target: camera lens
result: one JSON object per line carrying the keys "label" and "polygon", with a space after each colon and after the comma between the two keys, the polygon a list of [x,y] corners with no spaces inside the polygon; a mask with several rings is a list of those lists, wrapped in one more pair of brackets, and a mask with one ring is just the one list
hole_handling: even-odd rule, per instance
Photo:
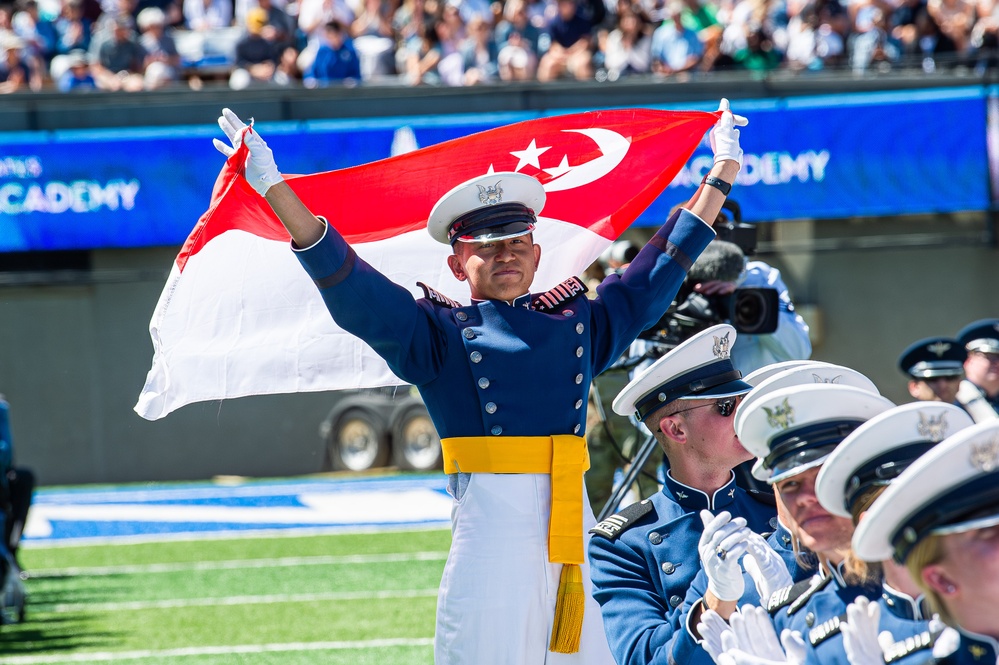
{"label": "camera lens", "polygon": [[738,331],[750,334],[758,334],[772,332],[776,327],[773,320],[775,314],[772,305],[764,294],[760,290],[746,289],[740,289],[736,291],[735,298],[732,305],[731,316],[732,323]]}

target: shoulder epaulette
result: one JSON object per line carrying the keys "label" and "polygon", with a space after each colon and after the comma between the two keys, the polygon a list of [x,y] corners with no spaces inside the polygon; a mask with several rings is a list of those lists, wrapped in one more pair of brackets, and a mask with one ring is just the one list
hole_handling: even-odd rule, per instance
{"label": "shoulder epaulette", "polygon": [[581,279],[575,276],[568,279],[551,289],[537,296],[532,300],[531,309],[544,312],[554,310],[560,305],[581,295],[587,292],[588,289]]}
{"label": "shoulder epaulette", "polygon": [[440,306],[450,308],[459,308],[463,306],[458,302],[449,298],[422,282],[417,282],[417,285],[421,287],[424,293],[426,299]]}
{"label": "shoulder epaulette", "polygon": [[787,607],[787,614],[792,614],[802,607],[810,596],[827,585],[831,578],[814,575],[810,578],[801,581],[777,591],[772,594],[767,604],[767,610],[772,615],[782,608]]}
{"label": "shoulder epaulette", "polygon": [[776,508],[776,495],[772,492],[764,492],[754,489],[749,489],[745,491],[751,498],[770,507]]}
{"label": "shoulder epaulette", "polygon": [[591,534],[614,540],[631,527],[642,517],[654,510],[652,500],[646,499],[629,506],[619,512],[604,519],[589,530]]}
{"label": "shoulder epaulette", "polygon": [[[898,641],[884,649],[884,658],[886,665],[901,660],[914,653],[934,648],[937,639],[941,633],[941,631],[932,632],[927,630],[922,632],[917,635]],[[934,659],[928,662],[936,662]]]}
{"label": "shoulder epaulette", "polygon": [[808,634],[809,643],[814,647],[840,632],[842,622],[846,620],[847,615],[844,613],[825,621],[812,628]]}

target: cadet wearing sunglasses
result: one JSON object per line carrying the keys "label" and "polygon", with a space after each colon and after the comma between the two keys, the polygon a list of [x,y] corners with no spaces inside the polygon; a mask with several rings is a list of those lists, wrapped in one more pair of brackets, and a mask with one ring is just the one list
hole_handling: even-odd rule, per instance
{"label": "cadet wearing sunglasses", "polygon": [[594,529],[589,548],[594,595],[602,607],[604,625],[612,653],[619,664],[665,662],[682,621],[683,601],[688,588],[701,567],[700,549],[715,551],[731,538],[772,530],[777,518],[773,497],[756,498],[736,484],[733,468],[752,457],[735,436],[732,415],[742,396],[752,389],[732,363],[729,352],[737,336],[733,326],[722,324],[708,329],[682,343],[636,377],[614,400],[614,411],[621,415],[635,415],[654,433],[670,465],[661,491],[603,520]]}

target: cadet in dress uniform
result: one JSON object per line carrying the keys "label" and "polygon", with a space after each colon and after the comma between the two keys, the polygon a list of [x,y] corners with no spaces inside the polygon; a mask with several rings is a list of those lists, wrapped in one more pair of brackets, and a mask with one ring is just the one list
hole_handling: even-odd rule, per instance
{"label": "cadet in dress uniform", "polygon": [[[708,652],[701,648],[703,642],[698,627],[705,609],[711,609],[726,621],[736,608],[746,605],[764,605],[774,591],[811,576],[814,566],[805,566],[792,546],[793,538],[787,526],[791,521],[783,504],[776,501],[777,517],[772,520],[773,531],[764,542],[754,537],[740,568],[738,557],[726,556],[727,570],[717,567],[702,566],[687,592],[681,614],[682,629],[675,634],[671,649],[670,662],[679,665],[707,664],[712,662]],[[745,378],[754,388],[745,398],[736,411],[736,428],[745,409],[774,391],[788,387],[821,384],[849,385],[878,395],[877,387],[869,378],[849,368],[819,361],[803,360],[778,363],[760,368]],[[734,584],[733,597],[721,599],[710,589],[715,572],[732,576]],[[770,476],[757,464],[754,471],[761,481]],[[735,575],[742,575],[742,584],[736,581]],[[741,596],[734,596],[741,589]]]}
{"label": "cadet in dress uniform", "polygon": [[899,368],[908,378],[908,392],[914,399],[924,401],[939,401],[947,403],[957,403],[958,388],[964,376],[964,365],[967,355],[964,344],[956,339],[941,337],[931,337],[916,341],[904,350],[898,361]]}
{"label": "cadet in dress uniform", "polygon": [[887,661],[916,653],[924,654],[926,663],[993,665],[999,655],[999,419],[969,426],[948,437],[909,466],[872,505],[853,537],[855,554],[870,562],[892,558],[905,566],[944,621],[959,631],[960,640],[951,654],[933,650],[936,633],[902,641],[884,654]]}
{"label": "cadet in dress uniform", "polygon": [[460,304],[424,286],[425,298],[418,299],[367,265],[326,221],[312,214],[279,175],[270,149],[231,112],[225,109],[219,124],[234,144],[245,140],[250,152],[246,165],[246,179],[267,201],[290,232],[295,251],[339,326],[365,340],[383,357],[396,375],[418,387],[442,441],[450,491],[456,499],[452,512],[452,544],[439,593],[434,657],[438,663],[611,663],[598,609],[589,593],[589,576],[585,566],[586,528],[594,522],[584,491],[586,402],[591,378],[613,363],[640,332],[658,320],[671,302],[690,265],[715,234],[703,219],[714,220],[740,167],[737,124],[744,124],[722,102],[722,116],[711,135],[716,162],[688,206],[666,222],[622,275],[605,279],[593,300],[581,297],[586,288],[576,277],[541,295],[528,292],[542,253],[531,234],[546,197],[539,181],[520,173],[493,173],[462,183],[441,197],[430,213],[427,227],[432,237],[455,248],[447,263],[456,279],[469,282],[472,304]]}
{"label": "cadet in dress uniform", "polygon": [[814,629],[819,630],[806,654],[809,663],[847,662],[839,645],[830,642],[820,633],[827,622],[842,614],[850,603],[860,594],[874,600],[881,596],[880,578],[853,574],[844,566],[854,526],[850,519],[834,515],[821,506],[816,498],[815,485],[821,466],[840,443],[863,423],[894,406],[888,399],[867,389],[833,383],[820,384],[780,388],[755,399],[748,395],[737,417],[736,430],[743,444],[762,460],[758,468],[759,475],[767,475],[786,511],[790,529],[802,547],[812,552],[818,560],[819,570],[812,577],[773,593],[767,604],[777,635],[787,628],[806,636]]}
{"label": "cadet in dress uniform", "polygon": [[732,364],[729,351],[737,336],[734,328],[726,323],[704,330],[674,348],[634,378],[613,402],[614,411],[622,415],[632,413],[654,433],[670,463],[662,491],[607,518],[595,527],[589,549],[594,596],[601,605],[608,642],[618,664],[667,663],[670,641],[679,625],[680,608],[685,594],[700,567],[698,547],[706,527],[699,512],[712,511],[719,514],[706,535],[723,537],[746,527],[758,533],[771,530],[770,521],[777,515],[771,497],[753,495],[736,485],[733,468],[750,457],[734,435],[731,418],[740,397],[751,389]]}
{"label": "cadet in dress uniform", "polygon": [[957,397],[958,402],[969,412],[976,423],[999,418],[999,319],[984,319],[968,324],[956,335],[966,349],[967,355],[964,365],[966,379],[961,382]]}
{"label": "cadet in dress uniform", "polygon": [[[896,407],[876,416],[859,427],[840,444],[823,464],[816,481],[816,494],[821,505],[832,514],[851,518],[857,525],[862,515],[876,498],[915,460],[949,436],[973,424],[970,416],[958,406],[941,402],[917,402]],[[887,631],[898,641],[915,637],[927,629],[932,613],[926,606],[923,594],[904,567],[887,559],[878,563],[883,573],[879,632]],[[844,617],[840,614],[813,628],[806,636],[812,644],[819,638],[841,647],[840,622]]]}

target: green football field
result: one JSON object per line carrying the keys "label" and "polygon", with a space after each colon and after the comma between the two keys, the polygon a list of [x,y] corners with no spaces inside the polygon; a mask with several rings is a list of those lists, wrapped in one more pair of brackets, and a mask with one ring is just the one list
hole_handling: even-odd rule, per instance
{"label": "green football field", "polygon": [[0,664],[121,662],[149,664],[194,665],[231,663],[288,665],[310,663],[378,664],[382,665],[431,663],[436,595],[450,541],[450,531],[437,529],[355,534],[197,540],[91,546],[32,547],[21,551],[20,560],[30,576],[26,582],[29,598],[26,623],[0,627]]}

